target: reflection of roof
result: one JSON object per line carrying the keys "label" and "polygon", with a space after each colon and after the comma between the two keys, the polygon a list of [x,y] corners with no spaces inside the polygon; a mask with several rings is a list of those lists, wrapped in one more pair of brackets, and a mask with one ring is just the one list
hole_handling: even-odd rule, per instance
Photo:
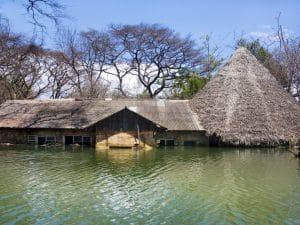
{"label": "reflection of roof", "polygon": [[200,122],[209,135],[217,134],[226,144],[251,146],[258,145],[277,145],[283,142],[287,143],[290,138],[299,138],[300,134],[300,106],[294,100],[278,83],[266,68],[261,64],[257,60],[246,48],[239,48],[219,73],[191,100],[190,104],[192,108],[197,114]]}
{"label": "reflection of roof", "polygon": [[42,128],[81,129],[86,128],[94,124],[127,107],[130,110],[155,123],[167,128],[169,130],[203,130],[203,128],[198,124],[197,119],[189,107],[188,101],[180,100],[113,100],[109,101],[101,100],[82,100],[67,99],[63,100],[14,100],[5,102],[0,107],[0,128]]}

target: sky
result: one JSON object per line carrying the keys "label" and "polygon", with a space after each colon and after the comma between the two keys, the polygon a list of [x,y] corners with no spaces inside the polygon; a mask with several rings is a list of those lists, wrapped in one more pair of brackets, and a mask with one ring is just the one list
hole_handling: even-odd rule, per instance
{"label": "sky", "polygon": [[[63,21],[64,26],[81,31],[86,30],[90,28],[100,30],[104,30],[109,24],[123,24],[158,23],[169,27],[184,36],[191,35],[194,40],[200,42],[202,36],[208,34],[212,36],[212,44],[218,45],[224,55],[232,53],[233,49],[234,38],[244,37],[259,38],[265,38],[270,36],[275,31],[276,25],[276,18],[281,12],[281,23],[289,34],[300,35],[300,0],[294,0],[213,0],[209,1],[195,0],[97,0],[65,0],[60,2],[66,7],[66,13],[68,18]],[[32,35],[32,26],[29,22],[21,2],[26,0],[0,0],[0,13],[9,18],[14,31],[22,33],[28,36]],[[46,46],[50,48],[55,48],[54,41],[56,33],[50,28],[49,35],[46,39]]]}

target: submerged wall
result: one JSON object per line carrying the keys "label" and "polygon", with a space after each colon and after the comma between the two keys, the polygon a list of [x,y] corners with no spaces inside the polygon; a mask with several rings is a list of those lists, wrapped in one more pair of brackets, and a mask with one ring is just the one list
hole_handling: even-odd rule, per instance
{"label": "submerged wall", "polygon": [[209,144],[208,138],[205,134],[205,131],[166,131],[162,132],[157,132],[154,137],[157,143],[162,140],[168,141],[174,141],[174,146],[182,146],[186,145],[193,146],[208,146]]}
{"label": "submerged wall", "polygon": [[[164,145],[169,145],[180,146],[187,145],[191,146],[208,145],[208,139],[203,131],[143,131],[139,132],[135,131],[119,131],[89,130],[43,129],[0,129],[0,143],[23,144],[29,144],[29,136],[42,137],[55,137],[55,143],[60,144],[66,144],[65,136],[74,136],[91,137],[91,145],[96,147],[98,149],[121,148],[131,148],[135,147],[143,149],[149,149],[160,146],[164,141]],[[31,144],[35,144],[32,141]]]}
{"label": "submerged wall", "polygon": [[0,143],[22,144],[28,144],[28,140],[29,136],[44,137],[55,137],[55,143],[62,144],[64,144],[64,136],[88,136],[92,138],[92,145],[95,141],[95,139],[94,132],[89,130],[83,130],[63,129],[0,129]]}
{"label": "submerged wall", "polygon": [[96,136],[96,148],[99,149],[120,148],[131,148],[136,147],[145,149],[149,149],[156,145],[155,141],[153,137],[153,132],[151,131],[143,131],[138,134],[137,132],[133,131],[101,131],[97,131]]}

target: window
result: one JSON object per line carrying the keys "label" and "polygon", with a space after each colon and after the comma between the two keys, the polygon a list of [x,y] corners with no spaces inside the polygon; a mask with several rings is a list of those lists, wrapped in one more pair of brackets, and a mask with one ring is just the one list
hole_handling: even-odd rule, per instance
{"label": "window", "polygon": [[54,136],[47,136],[46,139],[46,143],[49,144],[54,144],[56,141]]}
{"label": "window", "polygon": [[39,136],[38,139],[38,143],[39,145],[43,145],[46,144],[46,137],[42,136]]}
{"label": "window", "polygon": [[91,146],[91,137],[89,136],[83,136],[83,145],[86,145]]}
{"label": "window", "polygon": [[82,142],[82,136],[74,136],[74,144],[80,144],[81,146]]}
{"label": "window", "polygon": [[37,144],[41,145],[48,144],[56,143],[56,139],[55,136],[39,136],[32,135],[28,136],[28,144]]}
{"label": "window", "polygon": [[65,145],[69,145],[74,143],[74,141],[73,136],[65,136]]}
{"label": "window", "polygon": [[169,139],[165,140],[160,140],[159,146],[174,146],[175,145],[175,141],[170,139],[168,140]]}
{"label": "window", "polygon": [[196,141],[184,141],[184,146],[196,146]]}
{"label": "window", "polygon": [[82,145],[86,145],[91,146],[92,142],[92,137],[90,136],[65,136],[65,145],[76,144]]}
{"label": "window", "polygon": [[35,135],[32,135],[28,136],[28,144],[36,144],[37,137]]}
{"label": "window", "polygon": [[166,146],[174,146],[175,144],[174,140],[167,140],[166,142]]}

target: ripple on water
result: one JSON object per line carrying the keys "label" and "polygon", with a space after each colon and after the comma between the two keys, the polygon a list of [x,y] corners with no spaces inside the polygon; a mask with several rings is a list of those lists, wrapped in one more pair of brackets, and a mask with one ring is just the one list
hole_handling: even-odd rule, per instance
{"label": "ripple on water", "polygon": [[47,223],[56,224],[195,224],[295,224],[300,221],[300,163],[286,152],[273,150],[244,150],[200,149],[187,148],[159,150],[147,152],[125,151],[96,152],[89,150],[83,151],[36,150],[0,149],[0,224],[42,224]]}

